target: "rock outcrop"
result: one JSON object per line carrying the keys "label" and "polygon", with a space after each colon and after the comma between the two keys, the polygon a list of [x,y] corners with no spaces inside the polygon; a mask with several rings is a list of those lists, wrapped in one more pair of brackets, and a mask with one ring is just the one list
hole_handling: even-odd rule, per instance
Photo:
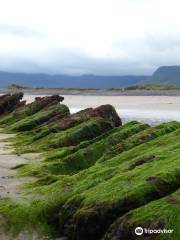
{"label": "rock outcrop", "polygon": [[58,115],[54,117],[49,119],[50,124],[48,125],[46,129],[43,127],[38,129],[38,133],[34,135],[34,140],[36,140],[48,135],[49,134],[53,132],[55,133],[66,129],[71,128],[84,122],[92,118],[100,117],[108,121],[109,121],[112,126],[113,127],[117,127],[122,125],[122,122],[120,118],[113,107],[110,105],[103,105],[96,108],[88,108],[62,118]]}
{"label": "rock outcrop", "polygon": [[10,112],[21,105],[21,102],[20,102],[23,97],[23,93],[17,93],[15,94],[8,94],[1,96],[0,97],[0,115]]}
{"label": "rock outcrop", "polygon": [[[163,240],[165,236],[167,240],[178,239],[179,235],[180,177],[179,163],[180,155],[180,122],[173,121],[153,126],[135,121],[130,122],[122,125],[121,120],[112,105],[105,105],[95,108],[89,108],[70,115],[68,107],[59,103],[63,99],[58,96],[49,96],[51,97],[36,98],[33,103],[14,109],[5,104],[0,119],[0,125],[6,131],[18,134],[13,140],[15,151],[19,154],[37,152],[43,153],[44,159],[30,161],[26,164],[22,164],[15,167],[18,171],[19,176],[36,176],[37,180],[25,186],[30,190],[31,196],[25,199],[25,194],[14,201],[0,199],[0,213],[7,219],[9,233],[15,238],[20,233],[27,229],[35,229],[39,234],[42,230],[47,235],[53,233],[56,238],[72,240],[136,240],[135,228],[139,226],[147,229],[173,229],[172,234],[154,234],[145,233],[137,238],[152,240],[158,238]],[[0,96],[0,103],[6,102],[12,95]],[[17,107],[20,102],[11,101],[12,105]]]}
{"label": "rock outcrop", "polygon": [[14,111],[14,117],[19,118],[20,118],[27,115],[28,116],[32,115],[37,112],[50,105],[58,103],[63,101],[64,99],[64,98],[58,95],[54,95],[52,96],[40,97],[36,97],[34,102],[31,103],[26,105],[22,108],[17,110],[18,111]]}

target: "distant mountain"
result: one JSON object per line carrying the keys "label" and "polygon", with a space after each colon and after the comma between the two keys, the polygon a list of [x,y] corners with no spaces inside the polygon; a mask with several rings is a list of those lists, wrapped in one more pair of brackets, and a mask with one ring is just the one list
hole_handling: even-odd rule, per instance
{"label": "distant mountain", "polygon": [[180,84],[180,66],[162,66],[157,69],[149,80],[150,82],[157,83],[161,83],[176,84]]}
{"label": "distant mountain", "polygon": [[161,83],[176,84],[180,84],[180,66],[162,66],[156,70],[152,76],[141,76],[143,75],[138,76],[134,75],[118,76],[110,76],[88,75],[74,76],[58,74],[57,75],[43,74],[18,73],[0,72],[0,88],[4,88],[12,84],[17,84],[22,86],[52,88],[117,88],[126,87],[134,85],[139,85],[149,83]]}
{"label": "distant mountain", "polygon": [[62,88],[111,88],[126,87],[132,85],[134,85],[141,81],[146,81],[148,78],[148,76],[135,76],[131,75],[127,76],[109,76],[87,75],[76,76],[64,75],[58,75],[40,74],[18,73],[0,72],[0,86],[1,88],[6,87],[11,84],[16,84],[25,86],[40,87],[49,87],[53,88],[57,87]]}

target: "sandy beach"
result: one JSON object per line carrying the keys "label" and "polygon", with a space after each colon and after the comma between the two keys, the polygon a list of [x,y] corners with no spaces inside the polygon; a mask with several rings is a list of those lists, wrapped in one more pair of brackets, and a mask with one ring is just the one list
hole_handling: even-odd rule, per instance
{"label": "sandy beach", "polygon": [[[83,109],[90,107],[96,107],[100,105],[106,104],[110,104],[114,106],[122,119],[124,123],[131,120],[138,120],[149,123],[154,123],[164,121],[176,120],[180,121],[180,97],[176,96],[94,96],[72,95],[64,95],[65,99],[63,103],[69,106],[72,113],[76,112]],[[28,102],[32,102],[37,95],[30,95],[26,93],[24,97]],[[43,95],[38,95],[39,96],[45,96]]]}
{"label": "sandy beach", "polygon": [[1,133],[1,128],[0,130],[0,185],[1,197],[13,197],[17,195],[21,192],[21,187],[24,183],[32,181],[36,178],[32,177],[26,177],[16,178],[17,171],[13,169],[11,169],[17,165],[22,164],[28,163],[27,162],[27,160],[22,156],[18,156],[17,154],[13,153],[13,150],[11,146],[10,147],[10,142],[7,141],[7,138],[15,136],[14,134],[9,134]]}

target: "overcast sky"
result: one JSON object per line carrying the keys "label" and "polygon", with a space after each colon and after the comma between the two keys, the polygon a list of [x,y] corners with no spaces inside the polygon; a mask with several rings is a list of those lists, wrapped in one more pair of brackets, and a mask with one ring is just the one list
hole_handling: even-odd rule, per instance
{"label": "overcast sky", "polygon": [[159,65],[180,65],[180,0],[0,0],[0,70],[8,71],[29,72],[61,73],[74,74],[87,74],[91,73],[96,74],[110,75],[125,74],[151,74]]}

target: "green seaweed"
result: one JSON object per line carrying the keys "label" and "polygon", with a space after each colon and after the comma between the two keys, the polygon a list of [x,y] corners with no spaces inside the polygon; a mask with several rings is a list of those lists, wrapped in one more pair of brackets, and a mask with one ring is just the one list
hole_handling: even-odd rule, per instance
{"label": "green seaweed", "polygon": [[28,116],[12,124],[11,125],[9,129],[9,130],[16,131],[29,131],[41,125],[46,122],[53,117],[57,115],[61,117],[62,118],[68,114],[69,114],[69,110],[67,106],[62,104],[59,104],[59,103],[50,106],[42,110],[31,116]]}
{"label": "green seaweed", "polygon": [[72,151],[72,153],[68,152],[70,154],[64,154],[68,149],[64,149],[60,151],[57,159],[57,155],[52,157],[48,156],[48,162],[46,160],[38,164],[36,163],[23,166],[20,171],[22,175],[36,175],[53,174],[73,174],[91,166],[106,152],[109,147],[114,145],[128,138],[134,134],[150,127],[146,124],[135,122],[130,122],[121,127],[116,128],[115,130],[110,132],[107,136],[105,136],[101,139],[95,139],[96,141],[89,145],[84,147],[79,147],[79,150],[75,151],[76,152]]}
{"label": "green seaweed", "polygon": [[[40,108],[35,102],[30,106],[22,107],[17,116],[13,121],[14,112],[1,117],[0,124],[5,127],[4,131],[18,132],[16,137],[9,139],[19,153],[26,152],[43,152],[44,160],[38,161],[34,160],[15,167],[18,172],[19,176],[30,175],[35,175],[37,179],[33,182],[25,184],[24,188],[30,190],[21,194],[14,199],[0,199],[0,212],[8,222],[8,232],[15,236],[27,229],[33,229],[41,235],[54,238],[65,236],[71,240],[83,240],[138,239],[134,234],[135,226],[141,226],[145,228],[161,228],[174,229],[173,235],[159,234],[156,239],[178,239],[179,233],[179,203],[180,169],[179,165],[180,153],[180,123],[174,121],[153,126],[133,121],[118,127],[113,124],[113,120],[109,117],[83,117],[77,120],[73,117],[64,129],[60,124],[69,118],[63,115],[69,112],[66,106],[55,103]],[[149,239],[153,239],[157,236],[152,235]]]}
{"label": "green seaweed", "polygon": [[[121,239],[121,238],[130,240],[138,238],[140,239],[144,239],[148,237],[148,235],[145,231],[140,237],[135,234],[135,230],[138,226],[144,229],[157,230],[166,230],[166,233],[151,233],[152,239],[157,236],[158,239],[167,240],[175,240],[179,238],[180,232],[179,228],[180,222],[180,217],[179,219],[180,211],[180,206],[179,208],[180,200],[180,190],[177,190],[176,192],[158,200],[153,201],[141,207],[131,211],[126,214],[122,217],[115,221],[111,226],[102,240],[110,240],[114,238]],[[170,230],[168,234],[167,230]],[[149,236],[150,238],[150,233]]]}

